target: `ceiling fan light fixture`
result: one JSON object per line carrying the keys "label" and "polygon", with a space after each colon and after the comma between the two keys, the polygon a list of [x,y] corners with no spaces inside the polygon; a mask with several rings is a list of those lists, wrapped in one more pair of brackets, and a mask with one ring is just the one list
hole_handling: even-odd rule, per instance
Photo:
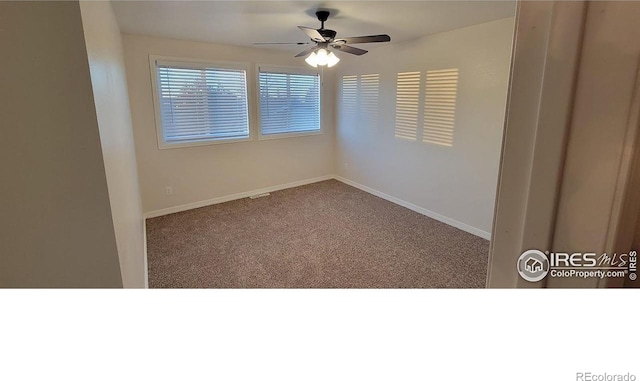
{"label": "ceiling fan light fixture", "polygon": [[318,66],[317,59],[317,54],[314,52],[312,52],[305,60],[310,66],[314,67],[314,68]]}
{"label": "ceiling fan light fixture", "polygon": [[317,50],[316,55],[316,61],[317,65],[322,66],[324,66],[328,64],[328,54],[326,49],[322,48],[321,48]]}
{"label": "ceiling fan light fixture", "polygon": [[305,60],[309,65],[313,67],[324,66],[332,67],[336,65],[340,60],[333,52],[329,52],[326,48],[320,48],[310,54]]}
{"label": "ceiling fan light fixture", "polygon": [[340,60],[333,52],[330,52],[327,57],[327,65],[328,67],[332,67],[336,65]]}

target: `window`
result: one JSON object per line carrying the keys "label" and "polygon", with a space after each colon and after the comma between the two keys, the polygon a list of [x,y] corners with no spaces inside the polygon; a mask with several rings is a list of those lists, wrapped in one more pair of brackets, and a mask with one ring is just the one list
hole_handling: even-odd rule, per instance
{"label": "window", "polygon": [[154,95],[156,106],[156,122],[160,149],[174,146],[180,146],[244,140],[249,139],[249,124],[246,70],[236,65],[226,65],[163,61],[159,59],[152,59],[152,66],[155,70]]}
{"label": "window", "polygon": [[262,137],[272,137],[284,134],[304,134],[320,132],[320,79],[319,74],[306,72],[277,69],[271,69],[259,68],[260,116],[260,129]]}

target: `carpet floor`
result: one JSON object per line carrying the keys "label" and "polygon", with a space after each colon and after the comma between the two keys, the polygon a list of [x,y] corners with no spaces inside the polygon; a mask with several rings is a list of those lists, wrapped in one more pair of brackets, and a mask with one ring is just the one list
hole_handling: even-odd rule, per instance
{"label": "carpet floor", "polygon": [[273,192],[271,196],[255,199],[242,199],[147,220],[149,287],[156,288],[476,288],[485,286],[489,242],[485,240],[337,181],[329,181]]}

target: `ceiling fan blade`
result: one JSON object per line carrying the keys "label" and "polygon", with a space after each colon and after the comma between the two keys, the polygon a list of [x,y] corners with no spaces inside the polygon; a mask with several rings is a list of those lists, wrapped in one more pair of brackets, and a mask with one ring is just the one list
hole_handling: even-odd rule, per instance
{"label": "ceiling fan blade", "polygon": [[256,42],[252,44],[255,45],[306,45],[312,43],[310,42]]}
{"label": "ceiling fan blade", "polygon": [[318,32],[318,30],[311,28],[302,26],[298,26],[298,28],[308,35],[312,40],[319,42],[324,42],[326,41],[324,37]]}
{"label": "ceiling fan blade", "polygon": [[362,55],[368,52],[367,50],[360,49],[358,48],[342,44],[344,45],[332,45],[332,47],[342,52],[348,53],[356,55]]}
{"label": "ceiling fan blade", "polygon": [[308,55],[315,50],[316,46],[312,46],[297,54],[295,57],[303,57]]}
{"label": "ceiling fan blade", "polygon": [[338,39],[340,40],[344,40],[346,44],[366,43],[381,42],[387,42],[391,41],[390,35],[383,34],[381,35],[362,36],[354,37],[348,37]]}

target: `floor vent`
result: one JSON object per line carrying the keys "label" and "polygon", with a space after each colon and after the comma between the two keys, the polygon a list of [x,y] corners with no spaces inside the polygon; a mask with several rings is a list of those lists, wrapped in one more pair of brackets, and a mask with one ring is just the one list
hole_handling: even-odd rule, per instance
{"label": "floor vent", "polygon": [[248,197],[251,199],[255,199],[263,197],[270,196],[270,193],[261,193],[263,194],[259,194]]}

